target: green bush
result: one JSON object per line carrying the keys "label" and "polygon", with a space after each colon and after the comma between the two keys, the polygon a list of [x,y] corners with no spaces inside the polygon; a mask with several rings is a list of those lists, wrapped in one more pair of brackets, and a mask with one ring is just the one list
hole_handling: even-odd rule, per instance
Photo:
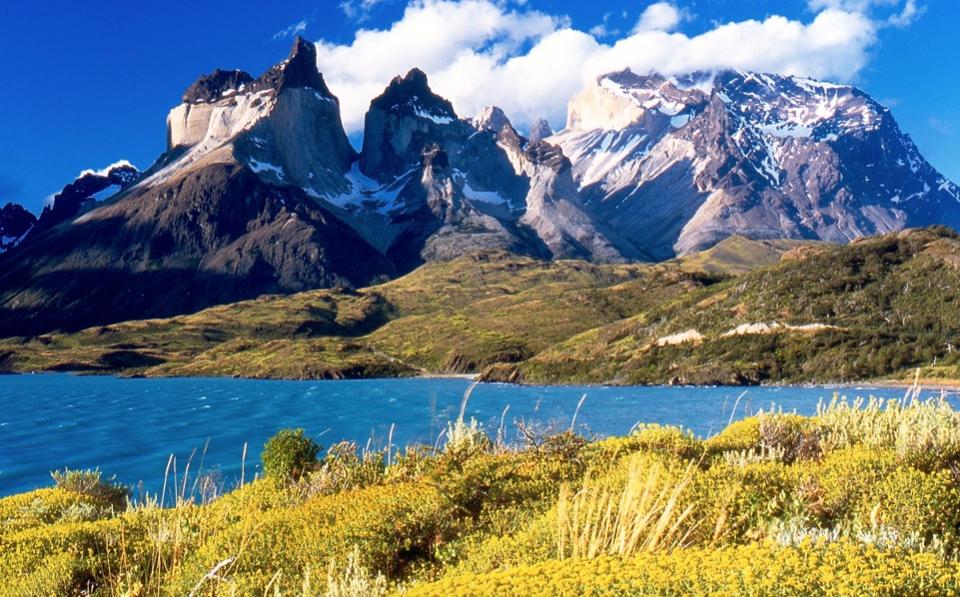
{"label": "green bush", "polygon": [[317,463],[317,456],[321,449],[320,445],[304,435],[304,429],[285,429],[278,432],[266,442],[261,457],[263,464],[263,469],[266,476],[280,480],[299,479],[306,473],[313,469]]}
{"label": "green bush", "polygon": [[103,480],[100,470],[74,470],[64,469],[50,472],[58,488],[76,493],[90,498],[99,506],[111,509],[116,512],[121,512],[125,510],[127,505],[127,500],[131,493],[129,489],[113,482],[113,479]]}

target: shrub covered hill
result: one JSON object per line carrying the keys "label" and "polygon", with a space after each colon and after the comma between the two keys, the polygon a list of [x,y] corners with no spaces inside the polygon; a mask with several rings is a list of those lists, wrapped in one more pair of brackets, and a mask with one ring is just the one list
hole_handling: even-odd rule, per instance
{"label": "shrub covered hill", "polygon": [[735,423],[717,435],[703,440],[675,427],[639,426],[629,436],[589,441],[569,432],[551,436],[526,432],[515,446],[492,440],[473,421],[451,423],[442,448],[411,447],[399,452],[357,451],[355,444],[338,444],[325,451],[298,430],[283,430],[267,442],[262,455],[265,476],[222,494],[206,475],[182,477],[156,499],[129,504],[124,489],[104,480],[96,471],[58,471],[53,487],[0,499],[0,595],[176,596],[255,595],[378,597],[382,596],[777,595],[899,596],[954,595],[960,592],[960,494],[956,470],[960,451],[960,415],[945,402],[908,399],[901,402],[831,403],[811,418],[771,412]]}
{"label": "shrub covered hill", "polygon": [[443,373],[479,373],[483,379],[531,383],[591,382],[608,383],[748,384],[770,382],[812,382],[901,379],[922,368],[922,379],[957,379],[960,318],[956,318],[960,285],[960,237],[943,227],[902,231],[842,245],[748,240],[734,236],[708,251],[657,264],[595,264],[575,260],[543,261],[501,252],[477,253],[448,262],[428,264],[399,279],[359,290],[316,290],[285,296],[267,296],[172,318],[134,321],[71,332],[0,340],[0,368],[9,371],[71,371],[155,376],[222,375],[274,378],[345,378]]}

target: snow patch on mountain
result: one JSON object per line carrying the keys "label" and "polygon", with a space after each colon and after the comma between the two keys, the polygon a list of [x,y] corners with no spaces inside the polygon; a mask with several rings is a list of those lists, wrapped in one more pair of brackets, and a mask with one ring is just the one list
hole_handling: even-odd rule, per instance
{"label": "snow patch on mountain", "polygon": [[438,115],[427,111],[419,107],[414,107],[414,114],[419,117],[429,120],[437,124],[444,125],[449,124],[456,120],[454,116]]}
{"label": "snow patch on mountain", "polygon": [[285,176],[283,168],[266,162],[259,161],[253,158],[249,158],[248,164],[253,171],[259,174],[268,173],[273,175],[280,181],[284,180]]}
{"label": "snow patch on mountain", "polygon": [[325,201],[351,212],[375,212],[382,215],[387,215],[401,208],[398,198],[413,171],[409,171],[386,184],[377,181],[363,174],[359,167],[359,162],[355,161],[345,176],[351,186],[348,192],[323,196]]}
{"label": "snow patch on mountain", "polygon": [[507,204],[508,200],[502,196],[498,191],[485,191],[473,189],[465,179],[463,185],[463,194],[469,200],[501,205]]}
{"label": "snow patch on mountain", "polygon": [[124,168],[136,170],[136,167],[129,161],[125,159],[116,161],[109,165],[97,170],[87,169],[82,170],[77,176],[77,178],[81,178],[87,175],[103,176],[104,177],[108,176],[113,169]]}

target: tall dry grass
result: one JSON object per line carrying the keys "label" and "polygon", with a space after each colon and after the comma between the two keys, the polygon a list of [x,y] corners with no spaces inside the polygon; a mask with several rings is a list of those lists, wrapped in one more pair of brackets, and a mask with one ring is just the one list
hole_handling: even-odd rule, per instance
{"label": "tall dry grass", "polygon": [[944,395],[922,401],[917,393],[910,393],[902,399],[885,401],[871,396],[868,400],[860,398],[851,401],[835,396],[828,405],[821,403],[818,407],[816,418],[821,430],[821,445],[827,451],[854,445],[894,449],[901,458],[937,453],[944,455],[960,452],[960,413],[949,404]]}
{"label": "tall dry grass", "polygon": [[678,476],[659,463],[633,456],[629,461],[624,484],[602,480],[587,482],[579,492],[572,494],[567,486],[562,487],[557,508],[558,527],[557,536],[558,557],[591,558],[609,554],[624,557],[643,552],[668,551],[688,545],[692,534],[702,522],[691,518],[693,504],[683,506],[682,497],[694,478],[696,463],[691,461]]}

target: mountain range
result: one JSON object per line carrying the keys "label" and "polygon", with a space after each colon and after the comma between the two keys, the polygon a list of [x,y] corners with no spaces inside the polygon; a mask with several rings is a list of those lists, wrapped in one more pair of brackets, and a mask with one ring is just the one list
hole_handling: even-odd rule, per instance
{"label": "mountain range", "polygon": [[556,134],[541,120],[524,137],[498,107],[489,107],[468,120],[430,89],[426,74],[416,68],[393,79],[368,108],[360,152],[351,145],[341,123],[339,101],[317,70],[315,46],[298,37],[288,57],[257,78],[241,71],[216,70],[193,83],[167,118],[167,150],[143,173],[125,162],[82,174],[53,198],[38,219],[11,203],[0,214],[0,336],[14,336],[191,312],[213,305],[269,294],[320,288],[357,288],[401,275],[427,262],[444,261],[480,251],[503,250],[540,259],[580,259],[603,263],[663,260],[705,249],[734,234],[754,239],[803,239],[845,242],[869,235],[934,224],[960,227],[960,189],[937,172],[899,128],[890,111],[856,88],[799,78],[730,71],[671,77],[622,71],[595,78],[570,101],[566,126]]}

